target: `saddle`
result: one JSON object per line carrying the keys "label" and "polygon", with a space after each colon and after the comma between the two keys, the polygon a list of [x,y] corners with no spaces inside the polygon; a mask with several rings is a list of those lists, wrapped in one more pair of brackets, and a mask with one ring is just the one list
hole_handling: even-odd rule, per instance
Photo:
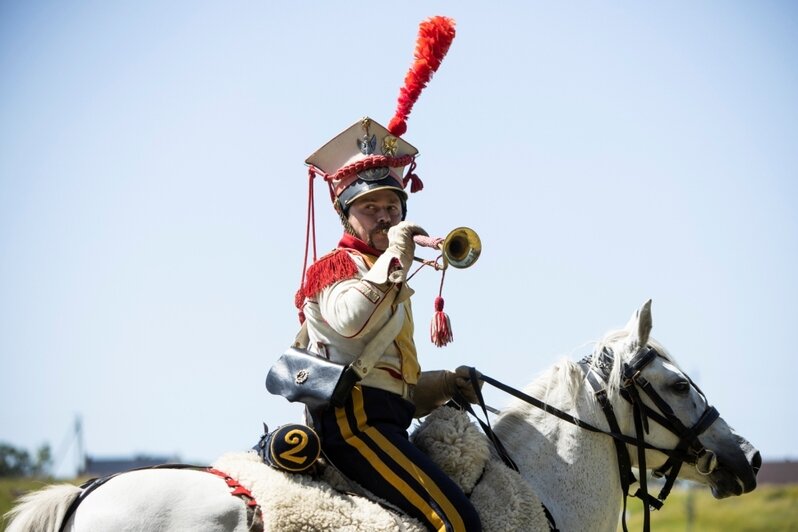
{"label": "saddle", "polygon": [[[318,462],[312,475],[285,472],[266,465],[256,452],[227,454],[214,463],[215,468],[224,470],[249,489],[262,508],[266,529],[288,530],[337,529],[388,531],[408,530],[422,532],[426,530],[421,523],[399,512],[344,477],[332,467],[325,467],[322,459]],[[470,420],[466,413],[455,408],[441,407],[427,416],[411,435],[413,443],[432,458],[468,495],[480,515],[484,530],[504,531],[508,530],[549,531],[550,526],[543,506],[519,473],[506,466],[493,451],[488,439]]]}

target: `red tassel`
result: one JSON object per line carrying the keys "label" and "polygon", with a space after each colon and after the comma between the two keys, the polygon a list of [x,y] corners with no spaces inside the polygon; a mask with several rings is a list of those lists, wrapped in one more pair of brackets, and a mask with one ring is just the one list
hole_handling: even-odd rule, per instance
{"label": "red tassel", "polygon": [[412,194],[421,191],[423,188],[423,183],[417,174],[414,173],[416,167],[416,163],[414,160],[410,165],[407,175],[403,178],[403,188],[407,188],[409,182],[411,186],[410,190]]}
{"label": "red tassel", "polygon": [[417,174],[410,174],[411,186],[411,193],[415,193],[421,191],[423,188],[423,183]]}
{"label": "red tassel", "polygon": [[411,193],[415,193],[421,191],[423,188],[423,183],[419,177],[414,173],[410,173],[403,179],[403,186],[405,189],[410,182],[410,189]]}
{"label": "red tassel", "polygon": [[296,292],[295,297],[295,305],[298,310],[298,316],[300,325],[303,324],[306,318],[304,314],[303,309],[305,298],[303,287],[299,287],[301,288]]}
{"label": "red tassel", "polygon": [[435,298],[434,306],[435,312],[431,324],[430,332],[431,336],[431,341],[438,347],[442,347],[453,341],[453,335],[450,320],[447,314],[443,312],[444,304],[444,299],[439,296]]}
{"label": "red tassel", "polygon": [[455,21],[447,17],[437,16],[423,21],[420,25],[414,56],[414,62],[405,77],[404,84],[400,91],[396,113],[389,123],[388,129],[394,136],[402,136],[406,131],[407,127],[406,120],[420,94],[434,73],[439,67],[455,36]]}

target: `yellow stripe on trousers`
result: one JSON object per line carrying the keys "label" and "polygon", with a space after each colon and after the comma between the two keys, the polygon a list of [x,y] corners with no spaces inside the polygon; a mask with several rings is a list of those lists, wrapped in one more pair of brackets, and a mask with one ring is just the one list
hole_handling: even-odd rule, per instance
{"label": "yellow stripe on trousers", "polygon": [[[353,409],[357,422],[357,429],[365,434],[404,469],[420,482],[440,505],[444,513],[450,518],[454,531],[465,531],[465,526],[460,515],[434,481],[422,470],[418,468],[398,449],[376,429],[367,425],[361,386],[357,386],[352,390]],[[426,516],[430,523],[441,531],[445,531],[445,524],[437,512],[413,489],[403,480],[359,437],[355,435],[348,421],[345,409],[336,407],[336,418],[339,429],[346,442],[356,449],[361,456],[384,478],[392,485],[397,488],[408,501]]]}

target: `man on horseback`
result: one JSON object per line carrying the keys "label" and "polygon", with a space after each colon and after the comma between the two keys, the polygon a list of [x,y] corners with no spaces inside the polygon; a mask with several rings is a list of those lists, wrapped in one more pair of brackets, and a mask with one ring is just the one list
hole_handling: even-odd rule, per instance
{"label": "man on horseback", "polygon": [[[307,349],[337,363],[361,365],[364,351],[376,351],[376,363],[358,366],[359,382],[355,383],[342,406],[330,406],[320,412],[313,412],[313,421],[321,437],[324,456],[344,474],[378,496],[420,520],[431,530],[480,531],[479,516],[461,489],[409,440],[407,431],[414,417],[422,416],[458,395],[477,402],[466,366],[450,371],[421,372],[413,336],[413,321],[410,301],[413,291],[406,282],[415,251],[414,235],[427,235],[421,227],[406,221],[408,183],[413,192],[421,189],[420,179],[414,174],[416,149],[400,137],[407,128],[404,121],[412,106],[411,100],[386,128],[369,118],[363,118],[324,145],[307,159],[311,176],[321,175],[329,185],[334,206],[345,231],[336,249],[309,266],[296,298],[307,329]],[[425,42],[434,50],[433,65],[425,64],[430,77],[455,34],[452,21],[438,16],[422,24],[419,40],[429,31],[433,41],[442,35],[444,42]]]}

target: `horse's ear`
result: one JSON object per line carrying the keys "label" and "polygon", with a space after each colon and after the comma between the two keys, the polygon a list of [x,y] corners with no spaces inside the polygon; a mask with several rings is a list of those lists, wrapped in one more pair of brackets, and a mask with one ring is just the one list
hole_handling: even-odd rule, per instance
{"label": "horse's ear", "polygon": [[651,312],[651,306],[652,300],[649,299],[635,312],[629,321],[626,326],[626,330],[630,333],[630,337],[636,340],[638,346],[645,346],[648,342],[653,323]]}

